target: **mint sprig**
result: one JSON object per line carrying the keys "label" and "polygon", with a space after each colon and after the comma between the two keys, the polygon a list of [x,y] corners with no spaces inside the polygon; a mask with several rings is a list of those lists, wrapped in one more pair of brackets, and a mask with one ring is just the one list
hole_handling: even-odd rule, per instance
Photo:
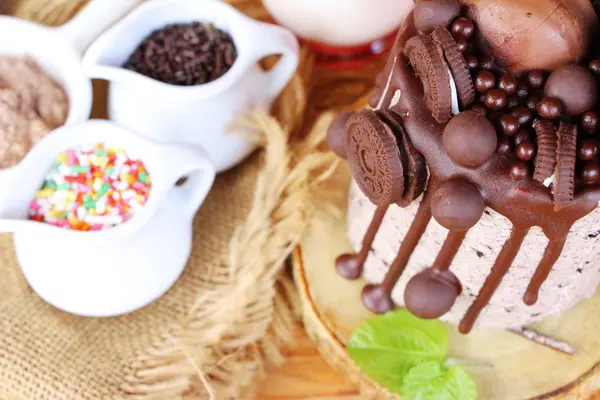
{"label": "mint sprig", "polygon": [[443,324],[436,320],[421,320],[405,310],[398,310],[374,317],[355,330],[347,345],[349,354],[363,372],[382,386],[393,392],[402,394],[405,400],[476,400],[475,384],[466,372],[458,365],[449,367],[444,364],[447,355],[448,341],[448,333]]}

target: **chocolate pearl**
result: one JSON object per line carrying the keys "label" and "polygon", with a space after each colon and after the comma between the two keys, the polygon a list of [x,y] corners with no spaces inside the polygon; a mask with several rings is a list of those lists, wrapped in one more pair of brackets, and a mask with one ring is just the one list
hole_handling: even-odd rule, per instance
{"label": "chocolate pearl", "polygon": [[474,55],[470,55],[470,54],[465,56],[465,60],[468,68],[470,71],[478,70],[477,69],[479,66],[479,61]]}
{"label": "chocolate pearl", "polygon": [[599,114],[595,111],[587,111],[581,115],[580,120],[580,125],[583,130],[587,133],[591,135],[595,134],[597,132],[599,123]]}
{"label": "chocolate pearl", "polygon": [[578,149],[578,158],[581,160],[588,161],[593,159],[596,155],[598,151],[598,141],[591,139],[583,139]]}
{"label": "chocolate pearl", "polygon": [[461,17],[454,21],[452,25],[450,30],[455,39],[463,39],[465,40],[468,39],[473,35],[475,27],[473,22],[467,18]]}
{"label": "chocolate pearl", "polygon": [[498,139],[498,143],[497,147],[496,152],[502,156],[507,156],[511,154],[513,149],[513,145],[512,141],[509,137],[503,136]]}
{"label": "chocolate pearl", "polygon": [[346,159],[346,133],[345,126],[347,121],[354,112],[342,112],[336,116],[332,123],[328,129],[327,134],[327,141],[332,151],[341,158]]}
{"label": "chocolate pearl", "polygon": [[521,100],[518,96],[514,95],[507,98],[507,107],[510,108],[514,108],[520,105]]}
{"label": "chocolate pearl", "polygon": [[518,134],[515,134],[513,139],[515,143],[515,146],[517,146],[523,142],[526,141],[530,141],[532,137],[532,133],[530,129],[528,128],[522,128],[516,133]]}
{"label": "chocolate pearl", "polygon": [[527,73],[527,80],[530,86],[531,87],[535,89],[539,89],[543,87],[545,79],[544,72],[540,70],[532,70]]}
{"label": "chocolate pearl", "polygon": [[454,162],[462,166],[472,168],[477,167],[485,163],[492,157],[497,145],[497,136],[493,125],[487,118],[474,111],[463,111],[451,119],[444,129],[442,139],[443,149]]}
{"label": "chocolate pearl", "polygon": [[589,62],[589,69],[595,74],[600,75],[600,59],[596,59]]}
{"label": "chocolate pearl", "polygon": [[502,74],[498,81],[498,87],[505,92],[508,96],[512,95],[516,93],[518,89],[518,82],[516,78],[512,75],[506,74]]}
{"label": "chocolate pearl", "polygon": [[534,143],[528,140],[524,140],[518,145],[516,149],[516,154],[518,158],[524,161],[528,161],[532,160],[535,156],[536,152],[536,147]]}
{"label": "chocolate pearl", "polygon": [[440,225],[449,230],[462,231],[467,230],[474,226],[480,219],[485,208],[484,200],[479,191],[472,183],[461,180],[452,180],[443,183],[436,189],[431,200],[431,211],[433,216]]}
{"label": "chocolate pearl", "polygon": [[532,94],[528,97],[527,97],[525,105],[529,110],[538,112],[537,111],[537,105],[541,99],[540,95]]}
{"label": "chocolate pearl", "polygon": [[530,173],[528,164],[523,161],[516,161],[511,164],[509,172],[512,179],[518,181],[523,180],[528,178]]}
{"label": "chocolate pearl", "polygon": [[383,314],[394,309],[395,305],[392,299],[389,291],[385,289],[382,285],[368,284],[362,289],[362,300],[365,307],[375,314]]}
{"label": "chocolate pearl", "polygon": [[452,21],[456,19],[460,14],[460,4],[458,0],[420,0],[415,6],[413,13],[415,27],[420,31],[426,34],[430,33],[438,26],[448,27]]}
{"label": "chocolate pearl", "polygon": [[463,54],[465,54],[467,51],[469,47],[469,46],[466,40],[462,39],[457,39],[456,42],[458,50]]}
{"label": "chocolate pearl", "polygon": [[506,95],[503,90],[497,89],[492,89],[487,92],[485,96],[484,103],[489,109],[494,110],[500,110],[505,107],[507,103],[507,99]]}
{"label": "chocolate pearl", "polygon": [[600,168],[595,161],[587,161],[584,165],[581,171],[581,178],[585,183],[589,184],[597,182],[600,177]]}
{"label": "chocolate pearl", "polygon": [[476,90],[480,93],[485,93],[492,89],[496,84],[496,78],[492,72],[486,70],[482,70],[476,73],[475,80],[474,82]]}
{"label": "chocolate pearl", "polygon": [[499,119],[499,123],[501,128],[504,135],[508,136],[512,136],[516,134],[519,129],[519,123],[517,117],[511,114],[503,114]]}
{"label": "chocolate pearl", "polygon": [[526,107],[521,106],[512,110],[511,114],[517,117],[520,126],[522,126],[526,125],[531,122],[533,118],[533,114],[531,110],[530,110]]}
{"label": "chocolate pearl", "polygon": [[562,105],[562,109],[563,113],[569,116],[577,116],[591,109],[593,109],[598,99],[598,89],[595,75],[589,69],[577,64],[569,64],[553,71],[546,82],[544,89],[544,95],[548,97],[554,97],[559,99]]}
{"label": "chocolate pearl", "polygon": [[358,254],[344,254],[339,256],[336,260],[336,269],[339,275],[345,279],[351,280],[355,280],[361,277],[363,268],[363,264],[359,264]]}
{"label": "chocolate pearl", "polygon": [[490,56],[484,56],[479,59],[479,63],[481,67],[482,68],[486,70],[492,70],[495,68],[495,64],[494,59]]}
{"label": "chocolate pearl", "polygon": [[488,112],[488,110],[483,104],[479,103],[473,103],[470,108],[471,110],[480,114],[484,116],[487,116]]}
{"label": "chocolate pearl", "polygon": [[461,284],[455,275],[450,270],[443,270],[436,268],[427,268],[414,276],[408,281],[404,290],[404,303],[407,309],[415,316],[422,319],[436,319],[447,313],[453,306],[461,290]]}
{"label": "chocolate pearl", "polygon": [[530,91],[530,88],[526,80],[522,79],[518,81],[517,94],[520,98],[525,98],[529,95]]}
{"label": "chocolate pearl", "polygon": [[557,98],[549,97],[543,97],[537,105],[537,110],[539,115],[543,118],[550,119],[554,119],[558,118],[561,113],[562,109],[561,102]]}

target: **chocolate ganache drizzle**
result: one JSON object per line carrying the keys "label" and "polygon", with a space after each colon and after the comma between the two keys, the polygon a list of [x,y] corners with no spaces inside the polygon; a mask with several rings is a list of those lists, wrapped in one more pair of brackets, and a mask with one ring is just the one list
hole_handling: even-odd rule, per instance
{"label": "chocolate ganache drizzle", "polygon": [[[373,312],[382,313],[394,308],[391,293],[432,218],[449,231],[433,265],[411,278],[405,287],[404,302],[408,310],[421,318],[438,318],[450,310],[461,291],[461,282],[449,269],[469,229],[479,221],[487,206],[511,221],[512,229],[481,288],[459,325],[460,332],[468,333],[509,269],[530,229],[537,226],[542,229],[549,242],[523,296],[523,301],[529,305],[535,304],[540,289],[560,255],[572,225],[597,207],[600,200],[600,170],[597,159],[599,145],[595,138],[600,132],[597,110],[600,60],[577,48],[570,53],[574,59],[542,70],[522,70],[514,59],[494,53],[477,27],[478,9],[460,6],[457,0],[421,1],[405,20],[385,69],[377,78],[377,90],[370,103],[373,109],[341,114],[328,131],[328,140],[336,153],[347,159],[358,186],[377,207],[358,253],[341,255],[336,262],[337,271],[348,280],[358,278],[388,208],[395,205],[405,207],[422,195],[418,210],[383,281],[379,284],[369,284],[362,291],[363,302]],[[578,45],[590,47],[583,38]]]}

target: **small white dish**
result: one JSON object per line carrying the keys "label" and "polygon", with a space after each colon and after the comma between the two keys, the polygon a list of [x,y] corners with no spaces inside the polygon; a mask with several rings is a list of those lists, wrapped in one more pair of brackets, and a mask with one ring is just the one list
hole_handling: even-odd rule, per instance
{"label": "small white dish", "polygon": [[[41,140],[17,166],[0,171],[0,232],[13,232],[17,259],[26,279],[35,292],[46,301],[60,309],[77,315],[99,317],[114,316],[133,311],[155,300],[171,287],[183,271],[191,250],[193,217],[207,195],[214,181],[215,171],[204,150],[194,145],[159,144],[106,121],[96,120],[77,125],[61,127]],[[129,220],[119,225],[99,231],[90,232],[70,230],[27,219],[29,205],[57,154],[68,148],[97,143],[103,143],[123,148],[131,158],[141,159],[151,177],[152,187],[147,203]],[[176,180],[185,176],[189,178],[183,185],[175,186]]]}
{"label": "small white dish", "polygon": [[[90,47],[84,57],[83,64],[89,77],[109,80],[110,86],[108,107],[110,119],[122,126],[161,142],[188,143],[197,144],[205,148],[218,172],[228,169],[242,161],[256,148],[256,144],[244,133],[230,130],[231,124],[237,115],[254,107],[268,109],[292,76],[298,66],[299,48],[296,38],[291,32],[278,26],[255,21],[223,2],[211,0],[198,1],[182,0],[154,0],[145,2],[112,28],[99,37]],[[229,33],[235,42],[238,55],[236,61],[228,72],[217,80],[201,85],[184,87],[166,84],[122,67],[141,42],[153,31],[172,23],[186,23],[194,21],[211,23]],[[266,72],[257,64],[264,56],[282,54],[281,58],[274,68]]]}

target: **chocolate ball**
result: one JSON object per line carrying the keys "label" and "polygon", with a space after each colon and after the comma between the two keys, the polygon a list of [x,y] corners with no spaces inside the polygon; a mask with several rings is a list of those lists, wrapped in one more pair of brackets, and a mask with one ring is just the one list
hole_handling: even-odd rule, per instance
{"label": "chocolate ball", "polygon": [[469,54],[465,56],[465,60],[468,68],[470,71],[478,70],[477,69],[479,66],[479,60],[474,56]]}
{"label": "chocolate ball", "polygon": [[528,124],[532,121],[533,117],[533,114],[531,110],[530,110],[526,107],[520,106],[511,111],[511,114],[515,116],[519,122],[520,126],[523,126]]}
{"label": "chocolate ball", "polygon": [[507,104],[507,98],[505,92],[500,89],[492,89],[487,92],[485,96],[484,103],[488,109],[493,110],[500,110],[504,108]]}
{"label": "chocolate ball", "polygon": [[580,126],[587,134],[592,135],[596,134],[598,130],[599,122],[599,114],[595,111],[587,111],[581,115],[580,120]]}
{"label": "chocolate ball", "polygon": [[452,24],[450,30],[454,38],[467,40],[473,35],[475,27],[473,22],[466,18],[462,17],[455,20]]}
{"label": "chocolate ball", "polygon": [[457,48],[462,54],[464,54],[468,51],[469,47],[469,45],[467,41],[463,39],[458,39],[456,40]]}
{"label": "chocolate ball", "polygon": [[521,98],[525,98],[529,95],[530,91],[530,88],[526,80],[522,78],[519,82],[518,84],[517,91],[517,95]]}
{"label": "chocolate ball", "polygon": [[536,108],[538,113],[542,118],[549,119],[555,119],[559,117],[562,111],[562,107],[561,102],[557,98],[549,97],[543,97],[538,103]]}
{"label": "chocolate ball", "polygon": [[546,82],[544,89],[544,96],[557,98],[561,101],[563,108],[563,113],[569,116],[577,116],[593,108],[596,104],[598,96],[598,90],[595,77],[589,69],[577,64],[569,64],[552,72]]}
{"label": "chocolate ball", "polygon": [[539,89],[543,87],[545,79],[545,75],[543,71],[539,70],[532,70],[527,73],[526,77],[530,87],[535,89]]}
{"label": "chocolate ball", "polygon": [[518,120],[514,115],[510,114],[503,114],[498,120],[501,128],[504,135],[508,136],[512,136],[516,134],[519,129],[519,124]]}
{"label": "chocolate ball", "polygon": [[426,34],[430,33],[438,26],[448,27],[452,21],[456,19],[460,14],[460,4],[458,0],[420,0],[415,6],[413,13],[415,27],[420,31]]}
{"label": "chocolate ball", "polygon": [[335,117],[327,132],[327,142],[334,153],[343,159],[347,159],[346,148],[346,131],[345,129],[346,123],[349,118],[354,112],[342,112]]}
{"label": "chocolate ball", "polygon": [[540,95],[535,94],[531,94],[531,95],[527,97],[525,104],[525,105],[529,110],[538,112],[537,111],[537,105],[541,99]]}
{"label": "chocolate ball", "polygon": [[515,146],[517,146],[523,142],[526,141],[530,141],[533,135],[532,134],[531,130],[527,128],[521,128],[514,137],[513,139],[515,143]]}
{"label": "chocolate ball", "polygon": [[488,112],[488,110],[483,104],[479,103],[473,103],[470,108],[470,110],[474,111],[484,116],[487,116]]}
{"label": "chocolate ball", "polygon": [[536,146],[532,141],[526,140],[519,143],[516,149],[516,154],[519,159],[524,161],[528,161],[532,160],[535,156],[536,152]]}
{"label": "chocolate ball", "polygon": [[369,284],[362,289],[362,300],[365,307],[375,314],[383,314],[394,309],[395,305],[391,297],[391,292],[381,285]]}
{"label": "chocolate ball", "polygon": [[443,131],[442,141],[444,150],[453,161],[457,164],[470,168],[478,167],[486,162],[492,157],[497,145],[497,138],[494,127],[488,119],[475,111],[470,110],[461,112],[450,120]]}
{"label": "chocolate ball", "polygon": [[461,290],[461,285],[457,277],[450,270],[442,270],[435,268],[428,268],[412,277],[408,282],[405,288],[404,295],[404,302],[407,309],[416,316],[423,319],[436,319],[447,313],[453,306]]}
{"label": "chocolate ball", "polygon": [[504,136],[500,138],[499,137],[496,152],[502,156],[507,156],[511,154],[513,149],[513,145],[512,140],[508,137]]}
{"label": "chocolate ball", "polygon": [[359,259],[357,254],[344,254],[339,256],[336,260],[336,269],[339,275],[344,278],[350,280],[355,280],[361,277],[363,268],[363,264],[359,263]]}
{"label": "chocolate ball", "polygon": [[482,68],[486,70],[493,70],[495,67],[495,63],[494,59],[490,56],[485,55],[487,56],[484,56],[479,59],[479,63],[481,67]]}
{"label": "chocolate ball", "polygon": [[590,60],[589,66],[588,64],[590,70],[595,74],[598,75],[600,75],[600,59],[596,59],[591,61]]}
{"label": "chocolate ball", "polygon": [[515,108],[520,105],[521,101],[521,99],[516,95],[512,95],[507,98],[507,108],[511,108],[509,109]]}
{"label": "chocolate ball", "polygon": [[593,139],[586,139],[582,140],[578,149],[578,158],[581,160],[588,161],[593,159],[596,155],[598,151],[598,142]]}
{"label": "chocolate ball", "polygon": [[523,180],[528,178],[530,174],[530,169],[527,163],[523,161],[516,161],[511,164],[509,171],[510,175],[512,179],[518,181]]}
{"label": "chocolate ball", "polygon": [[480,219],[485,208],[485,204],[483,198],[477,188],[469,182],[462,180],[452,180],[443,183],[436,189],[432,197],[431,204],[431,211],[433,216],[440,225],[449,230],[460,231],[468,230],[476,224]]}
{"label": "chocolate ball", "polygon": [[584,165],[581,171],[581,177],[583,181],[587,184],[596,183],[600,177],[600,168],[595,161],[587,161]]}
{"label": "chocolate ball", "polygon": [[485,93],[496,86],[496,79],[495,75],[491,72],[486,70],[482,70],[476,73],[474,85],[476,90],[480,93]]}
{"label": "chocolate ball", "polygon": [[512,75],[508,74],[502,74],[498,81],[498,88],[502,90],[509,96],[517,93],[518,87],[518,82],[516,78]]}

